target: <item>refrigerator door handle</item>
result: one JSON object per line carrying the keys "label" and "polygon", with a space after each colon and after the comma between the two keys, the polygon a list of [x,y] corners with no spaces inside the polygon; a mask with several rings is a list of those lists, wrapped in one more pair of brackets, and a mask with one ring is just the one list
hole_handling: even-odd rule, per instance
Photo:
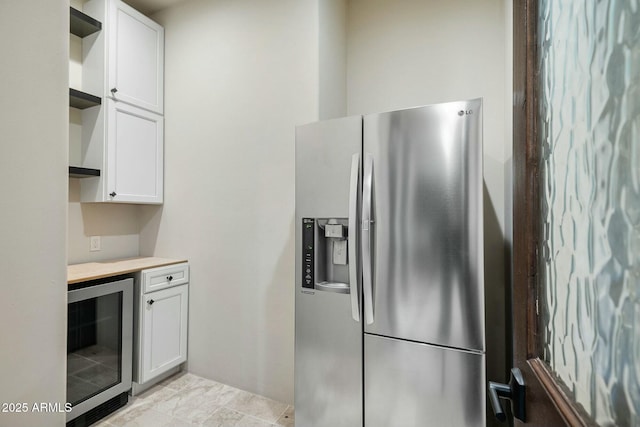
{"label": "refrigerator door handle", "polygon": [[363,284],[364,314],[366,324],[372,324],[374,320],[373,288],[372,279],[371,240],[371,230],[374,222],[371,217],[372,210],[373,184],[373,158],[372,154],[367,153],[365,157],[363,184],[362,225],[362,240]]}
{"label": "refrigerator door handle", "polygon": [[355,153],[352,157],[350,184],[349,215],[348,224],[349,229],[348,236],[349,279],[351,300],[352,316],[356,322],[360,322],[360,310],[358,278],[358,249],[357,245],[358,227],[358,193],[360,170],[360,153]]}

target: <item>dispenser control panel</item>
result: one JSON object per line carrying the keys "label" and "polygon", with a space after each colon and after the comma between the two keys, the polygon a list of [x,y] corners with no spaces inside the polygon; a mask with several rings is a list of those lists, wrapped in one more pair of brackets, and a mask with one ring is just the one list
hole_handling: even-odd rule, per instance
{"label": "dispenser control panel", "polygon": [[314,240],[315,224],[315,220],[312,218],[303,218],[302,221],[302,268],[302,287],[314,289],[314,252],[315,244]]}

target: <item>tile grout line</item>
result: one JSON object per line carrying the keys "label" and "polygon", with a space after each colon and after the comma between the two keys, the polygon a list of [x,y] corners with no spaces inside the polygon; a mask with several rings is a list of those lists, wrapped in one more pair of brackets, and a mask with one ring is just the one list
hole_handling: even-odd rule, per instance
{"label": "tile grout line", "polygon": [[268,423],[272,425],[278,425],[276,424],[278,420],[286,410],[274,421],[273,422],[263,418],[261,418],[255,415],[250,414],[234,408],[224,405],[220,407],[226,409],[254,419]]}
{"label": "tile grout line", "polygon": [[286,404],[285,408],[281,414],[280,414],[276,420],[276,424],[278,422],[287,411],[290,405]]}

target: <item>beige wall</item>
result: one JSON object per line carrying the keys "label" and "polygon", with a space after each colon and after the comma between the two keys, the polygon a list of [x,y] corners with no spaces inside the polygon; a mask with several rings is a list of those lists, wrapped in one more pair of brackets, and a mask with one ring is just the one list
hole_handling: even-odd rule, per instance
{"label": "beige wall", "polygon": [[293,401],[293,318],[294,126],[318,119],[318,55],[317,51],[318,15],[316,2],[293,0],[267,2],[260,0],[194,0],[152,16],[165,27],[166,66],[165,71],[165,204],[161,207],[142,207],[141,254],[189,258],[191,265],[189,356],[188,368],[192,372],[285,402]]}
{"label": "beige wall", "polygon": [[68,107],[68,3],[64,0],[5,0],[0,3],[0,99],[0,183],[2,187],[0,233],[0,270],[2,274],[2,301],[0,305],[0,402],[26,402],[30,408],[28,413],[16,414],[0,413],[0,425],[16,427],[49,426],[64,425],[65,413],[33,413],[31,405],[42,402],[65,404],[66,332],[66,231]]}

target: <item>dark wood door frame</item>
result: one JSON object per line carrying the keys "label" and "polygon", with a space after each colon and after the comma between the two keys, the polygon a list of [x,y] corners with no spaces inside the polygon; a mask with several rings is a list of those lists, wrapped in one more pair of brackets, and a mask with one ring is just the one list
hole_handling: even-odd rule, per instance
{"label": "dark wood door frame", "polygon": [[515,420],[515,425],[563,426],[595,426],[583,409],[573,401],[567,388],[555,378],[548,365],[540,358],[542,354],[537,311],[538,301],[538,245],[540,214],[539,205],[539,143],[537,137],[537,96],[538,78],[537,55],[537,20],[538,0],[515,0],[513,22],[514,53],[513,62],[513,163],[513,281],[512,298],[514,357],[514,365],[522,370],[527,386],[527,424]]}

